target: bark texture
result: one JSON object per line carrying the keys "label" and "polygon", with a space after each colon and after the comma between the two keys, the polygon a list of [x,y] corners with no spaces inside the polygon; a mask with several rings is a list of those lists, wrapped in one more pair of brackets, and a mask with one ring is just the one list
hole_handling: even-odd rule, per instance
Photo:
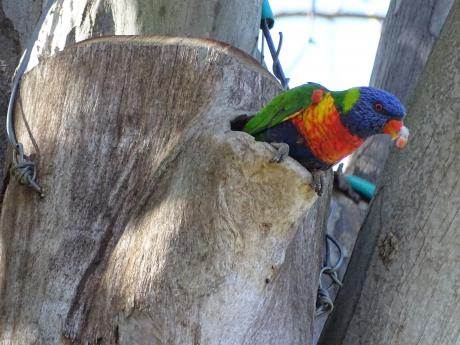
{"label": "bark texture", "polygon": [[[159,0],[56,0],[45,21],[35,46],[28,67],[29,71],[42,59],[62,50],[66,47],[82,40],[109,35],[146,35],[161,34],[171,36],[203,37],[216,39],[230,44],[254,56],[257,54],[257,40],[260,22],[261,0],[241,0],[237,1],[207,0],[168,1]],[[0,121],[4,123],[10,89],[10,82],[21,53],[27,45],[36,23],[46,2],[42,0],[0,0],[0,83]],[[6,143],[5,133],[1,132],[0,137],[0,171],[4,170]],[[0,181],[4,179],[2,174]]]}
{"label": "bark texture", "polygon": [[[452,4],[453,0],[428,1],[414,0],[399,0],[391,2],[384,24],[371,78],[370,85],[388,90],[396,95],[408,106],[413,92],[413,91]],[[368,140],[362,146],[356,153],[352,155],[347,168],[347,173],[364,177],[374,183],[378,183],[380,175],[387,159],[391,145],[388,136],[374,136]],[[338,218],[336,233],[343,231],[349,234],[342,243],[349,251],[353,250],[355,237],[362,225],[364,209],[343,198],[334,198],[332,204],[336,203],[340,206],[332,208],[332,218]],[[356,219],[350,222],[341,219],[342,217],[349,218],[352,214]],[[367,249],[357,248],[358,251],[366,251]],[[333,212],[337,210],[341,210],[339,214]],[[349,223],[345,228],[341,225]],[[368,236],[364,232],[361,236]],[[413,116],[409,112],[409,117]]]}
{"label": "bark texture", "polygon": [[[19,39],[18,34],[10,20],[5,15],[0,0],[0,84],[0,121],[3,125],[6,120],[7,107],[11,88],[10,82],[19,58],[20,50]],[[5,153],[7,145],[7,140],[5,130],[0,130],[0,190],[3,190],[4,170]]]}
{"label": "bark texture", "polygon": [[[383,25],[382,32],[371,78],[370,85],[384,89],[396,95],[404,104],[408,105],[419,78],[452,5],[453,0],[392,0],[386,18]],[[347,172],[364,177],[372,182],[377,183],[388,156],[390,146],[390,139],[384,135],[371,137],[352,157],[348,166]],[[409,117],[416,116],[409,112]]]}
{"label": "bark texture", "polygon": [[[35,66],[41,58],[47,57],[59,51],[72,44],[91,38],[112,35],[158,35],[203,38],[210,38],[222,41],[232,45],[251,55],[256,54],[261,12],[261,0],[240,0],[236,1],[214,0],[105,0],[56,0],[44,24],[29,64],[29,68]],[[32,5],[29,0],[3,0],[3,6],[7,15],[15,25],[20,35],[21,43],[25,45],[32,30],[44,1],[34,1]]]}
{"label": "bark texture", "polygon": [[336,311],[330,318],[319,344],[324,345],[354,345],[358,344],[389,345],[429,345],[434,344],[451,345],[460,343],[460,235],[460,186],[458,177],[460,144],[460,39],[460,1],[456,0],[415,92],[414,100],[409,109],[410,115],[408,122],[413,134],[407,150],[391,156],[384,170],[382,184],[371,205],[370,211],[357,242],[357,250],[353,255],[344,284],[338,295]]}
{"label": "bark texture", "polygon": [[252,59],[229,46],[211,41],[153,37],[114,37],[83,42],[43,62],[25,76],[16,110],[17,133],[26,150],[39,157],[39,180],[47,190],[46,199],[40,199],[33,191],[11,182],[4,197],[0,223],[0,344],[217,344],[311,344],[313,318],[327,197],[319,200],[309,186],[310,174],[290,158],[281,164],[269,163],[274,151],[270,145],[257,142],[248,134],[230,131],[229,120],[240,114],[256,111],[281,90],[279,84]]}

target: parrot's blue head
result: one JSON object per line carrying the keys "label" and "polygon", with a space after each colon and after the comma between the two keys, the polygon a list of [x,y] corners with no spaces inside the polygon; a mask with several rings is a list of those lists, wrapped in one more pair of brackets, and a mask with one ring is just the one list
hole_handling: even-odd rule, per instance
{"label": "parrot's blue head", "polygon": [[382,133],[389,134],[394,139],[396,139],[400,130],[403,126],[403,119],[406,113],[405,109],[397,97],[383,90],[371,87],[360,87],[356,89],[352,89],[356,94],[356,99],[348,111],[342,114],[341,118],[342,122],[352,134],[356,135],[364,139],[372,135]]}

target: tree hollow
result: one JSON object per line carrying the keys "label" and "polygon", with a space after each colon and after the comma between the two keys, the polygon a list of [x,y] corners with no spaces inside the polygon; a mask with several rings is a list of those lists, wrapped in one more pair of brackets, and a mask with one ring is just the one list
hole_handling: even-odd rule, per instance
{"label": "tree hollow", "polygon": [[241,114],[255,112],[280,91],[279,84],[256,61],[229,45],[209,40],[156,37],[122,37],[118,36],[85,41],[45,60],[25,76],[16,108],[16,131],[28,154],[32,153],[38,158],[39,180],[47,192],[43,200],[34,192],[12,181],[8,184],[2,205],[0,227],[0,344],[60,344],[64,342],[83,344],[276,344],[285,341],[298,344],[311,344],[311,324],[314,311],[322,229],[327,197],[318,200],[309,185],[311,174],[290,158],[279,164],[269,162],[274,151],[270,145],[257,142],[248,134],[230,131],[230,120]]}

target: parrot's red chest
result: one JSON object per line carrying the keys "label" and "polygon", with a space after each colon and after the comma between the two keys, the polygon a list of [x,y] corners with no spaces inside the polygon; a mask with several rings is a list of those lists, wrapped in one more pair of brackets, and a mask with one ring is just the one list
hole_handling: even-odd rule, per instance
{"label": "parrot's red chest", "polygon": [[289,119],[295,126],[299,132],[305,139],[305,144],[316,157],[325,163],[330,165],[335,164],[361,146],[364,140],[350,133],[348,129],[342,124],[339,113],[336,108],[332,97],[328,93],[318,104],[314,104],[304,110],[300,111],[289,118]]}

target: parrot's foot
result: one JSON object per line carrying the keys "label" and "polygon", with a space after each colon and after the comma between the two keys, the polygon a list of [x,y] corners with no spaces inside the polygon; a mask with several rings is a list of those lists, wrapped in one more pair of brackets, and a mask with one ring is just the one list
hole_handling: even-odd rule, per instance
{"label": "parrot's foot", "polygon": [[322,170],[316,169],[315,169],[311,171],[312,177],[313,179],[311,185],[312,187],[318,195],[320,197],[323,193],[323,187],[325,184],[326,172]]}
{"label": "parrot's foot", "polygon": [[289,154],[289,145],[285,143],[281,143],[273,142],[271,143],[270,143],[273,147],[277,149],[276,153],[274,155],[271,160],[271,162],[275,162],[278,163],[284,160]]}

